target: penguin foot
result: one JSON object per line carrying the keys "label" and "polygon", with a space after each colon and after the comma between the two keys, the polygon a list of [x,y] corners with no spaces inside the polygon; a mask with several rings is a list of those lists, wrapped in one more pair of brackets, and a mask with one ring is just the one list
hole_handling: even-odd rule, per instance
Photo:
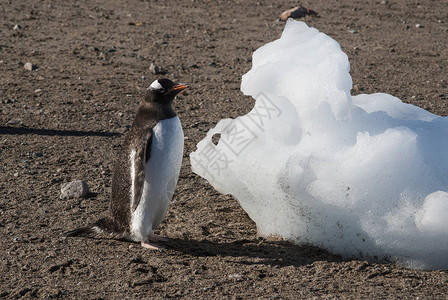
{"label": "penguin foot", "polygon": [[142,241],[141,244],[142,247],[152,250],[162,251],[165,248],[156,244],[153,244],[148,242]]}
{"label": "penguin foot", "polygon": [[161,236],[153,234],[150,234],[152,235],[148,235],[150,236],[148,237],[150,241],[159,242],[159,241],[166,242],[170,240],[166,237]]}

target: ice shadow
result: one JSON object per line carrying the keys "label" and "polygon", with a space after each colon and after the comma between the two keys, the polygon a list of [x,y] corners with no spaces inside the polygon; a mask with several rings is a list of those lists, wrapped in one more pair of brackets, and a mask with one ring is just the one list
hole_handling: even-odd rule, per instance
{"label": "ice shadow", "polygon": [[339,262],[345,261],[342,257],[332,254],[321,248],[309,245],[298,246],[286,241],[274,241],[261,239],[249,240],[239,240],[228,243],[224,243],[202,240],[203,241],[191,240],[186,240],[173,238],[163,244],[167,249],[176,251],[198,257],[215,256],[219,256],[241,258],[239,263],[247,265],[256,265],[261,264],[284,267],[285,266],[302,266],[311,264],[316,261]]}
{"label": "ice shadow", "polygon": [[[229,243],[203,240],[202,241],[173,238],[169,238],[168,242],[158,242],[157,244],[165,248],[161,251],[173,251],[196,257],[211,257],[216,256],[237,258],[234,262],[244,265],[263,265],[283,267],[290,266],[298,267],[308,265],[318,261],[333,262],[342,262],[351,260],[353,259],[345,259],[338,255],[333,254],[321,248],[311,245],[305,245],[299,246],[286,241],[268,240],[262,239],[244,240],[237,240]],[[140,249],[140,243],[131,241],[121,238],[110,238],[102,236],[96,237],[90,237],[86,236],[82,238],[100,241],[116,241],[126,244],[133,244]],[[145,249],[142,251],[154,251]],[[62,235],[66,236],[67,232]]]}
{"label": "ice shadow", "polygon": [[91,136],[106,137],[110,137],[120,135],[120,133],[114,132],[107,132],[89,131],[67,130],[48,129],[32,128],[20,127],[0,126],[0,135],[27,135],[32,134],[46,136]]}

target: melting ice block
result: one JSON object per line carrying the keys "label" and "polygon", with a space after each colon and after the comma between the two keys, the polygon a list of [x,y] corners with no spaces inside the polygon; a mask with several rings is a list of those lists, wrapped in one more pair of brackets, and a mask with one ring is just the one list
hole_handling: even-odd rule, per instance
{"label": "melting ice block", "polygon": [[[247,115],[220,121],[197,146],[197,150],[190,155],[193,172],[207,179],[220,193],[233,195],[256,224],[261,235],[278,235],[296,243],[311,243],[347,257],[380,258],[394,259],[410,267],[431,269],[448,268],[448,151],[448,119],[437,116],[415,106],[401,102],[398,98],[385,94],[350,96],[351,83],[348,59],[336,41],[301,22],[289,20],[280,39],[263,46],[253,54],[253,67],[242,79],[241,90],[256,100],[255,106]],[[221,135],[216,146],[211,139],[216,133]]]}

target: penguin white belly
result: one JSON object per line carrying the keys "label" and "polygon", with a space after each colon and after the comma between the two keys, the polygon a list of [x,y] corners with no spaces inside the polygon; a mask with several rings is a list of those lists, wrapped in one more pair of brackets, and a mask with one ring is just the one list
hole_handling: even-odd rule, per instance
{"label": "penguin white belly", "polygon": [[146,241],[155,228],[161,223],[165,215],[175,190],[179,175],[183,155],[184,137],[183,132],[179,118],[177,116],[172,118],[161,120],[153,129],[150,158],[145,166],[145,179],[141,198],[136,209],[131,215],[131,234],[134,240],[139,241]]}

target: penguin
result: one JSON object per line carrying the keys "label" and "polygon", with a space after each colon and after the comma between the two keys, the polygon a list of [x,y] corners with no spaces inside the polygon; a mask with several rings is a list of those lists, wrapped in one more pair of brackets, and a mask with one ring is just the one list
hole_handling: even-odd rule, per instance
{"label": "penguin", "polygon": [[145,97],[141,102],[130,130],[125,138],[124,144],[118,156],[114,169],[112,181],[112,191],[110,201],[110,216],[101,219],[89,226],[66,232],[65,236],[83,236],[94,237],[103,233],[107,234],[113,238],[119,238],[139,242],[144,248],[159,250],[164,248],[153,242],[165,241],[169,239],[154,234],[154,229],[161,223],[164,218],[176,187],[180,171],[183,154],[184,136],[181,123],[172,106],[175,96],[190,86],[186,84],[177,84],[170,80],[165,78],[156,80],[148,87]]}

